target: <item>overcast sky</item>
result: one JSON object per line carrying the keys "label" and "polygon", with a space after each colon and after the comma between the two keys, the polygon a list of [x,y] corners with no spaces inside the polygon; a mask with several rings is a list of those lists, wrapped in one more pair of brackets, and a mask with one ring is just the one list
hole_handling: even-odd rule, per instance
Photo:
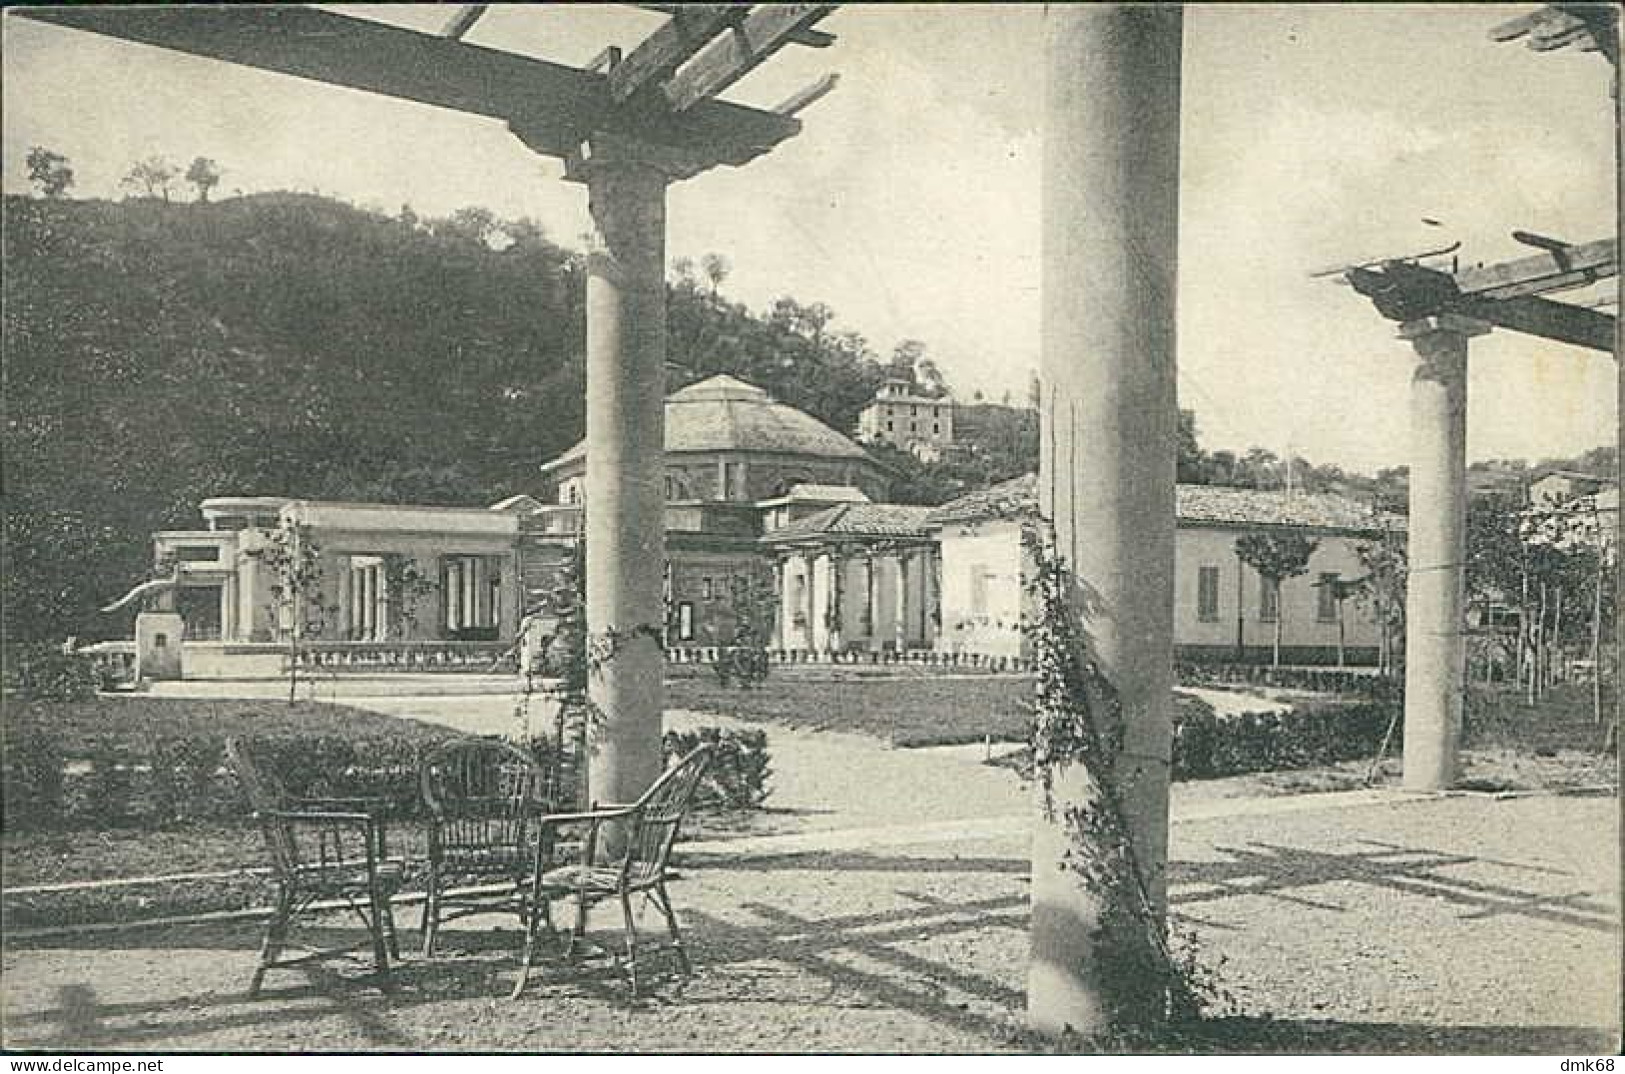
{"label": "overcast sky", "polygon": [[[1614,233],[1614,132],[1606,61],[1570,50],[1541,55],[1488,41],[1488,29],[1534,5],[1335,6],[1188,5],[1185,26],[1179,358],[1181,404],[1196,410],[1205,447],[1241,449],[1256,444],[1362,470],[1405,461],[1409,349],[1361,298],[1308,272],[1328,264],[1407,253],[1459,240],[1464,264],[1530,254],[1508,236],[1514,227],[1582,242]],[[757,309],[783,294],[828,304],[884,356],[900,338],[922,339],[960,395],[1021,396],[1037,359],[1042,10],[1037,6],[849,6],[820,24],[840,38],[831,49],[790,48],[727,95],[767,107],[830,70],[841,73],[840,88],[804,113],[805,131],[764,159],[677,185],[670,194],[669,257],[724,253],[735,269],[723,291]],[[26,147],[41,143],[69,156],[78,176],[76,195],[114,197],[131,161],[150,155],[214,157],[226,171],[220,194],[276,189],[317,190],[393,214],[407,202],[421,215],[444,215],[465,204],[536,218],[560,243],[575,246],[588,227],[583,189],[560,181],[558,164],[532,155],[499,123],[26,22],[7,12],[4,37],[4,189],[23,191]],[[1607,356],[1500,332],[1473,342],[1469,422],[1472,458],[1561,456],[1614,440],[1614,364]],[[661,21],[631,8],[496,7],[467,38],[475,43],[581,65],[609,42],[631,47]],[[335,8],[424,29],[444,21],[446,8]]]}

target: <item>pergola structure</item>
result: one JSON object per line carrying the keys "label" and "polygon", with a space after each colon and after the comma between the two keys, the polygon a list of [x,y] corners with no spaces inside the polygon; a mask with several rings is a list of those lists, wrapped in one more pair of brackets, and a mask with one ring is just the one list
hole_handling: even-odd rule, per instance
{"label": "pergola structure", "polygon": [[[1418,360],[1412,376],[1409,502],[1404,761],[1404,784],[1416,790],[1441,790],[1454,782],[1463,702],[1465,654],[1463,633],[1466,547],[1466,417],[1468,340],[1498,328],[1620,356],[1620,319],[1592,306],[1569,303],[1550,297],[1620,276],[1618,236],[1577,244],[1516,230],[1513,238],[1542,252],[1518,260],[1463,269],[1425,264],[1424,259],[1401,259],[1346,267],[1342,276],[1412,343]],[[1619,20],[1616,6],[1559,3],[1510,21],[1491,31],[1494,41],[1524,40],[1538,52],[1571,46],[1600,53],[1615,66],[1614,95],[1618,103]]]}
{"label": "pergola structure", "polygon": [[834,4],[648,4],[667,19],[631,51],[607,48],[587,68],[574,68],[462,41],[488,5],[458,5],[437,36],[301,6],[71,7],[16,10],[24,18],[501,120],[530,150],[564,161],[566,179],[586,184],[597,241],[587,260],[587,359],[586,586],[589,637],[597,641],[590,694],[605,718],[588,768],[593,797],[602,801],[632,801],[661,773],[662,649],[664,545],[662,467],[666,325],[664,278],[667,185],[721,165],[744,165],[800,131],[795,114],[834,86],[828,77],[768,111],[714,99],[785,46],[823,47],[834,38],[814,28]]}

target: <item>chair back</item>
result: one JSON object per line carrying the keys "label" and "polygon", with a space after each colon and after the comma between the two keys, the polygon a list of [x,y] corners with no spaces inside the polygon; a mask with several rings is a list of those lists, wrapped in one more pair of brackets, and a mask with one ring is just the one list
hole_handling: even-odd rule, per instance
{"label": "chair back", "polygon": [[420,771],[421,793],[434,822],[439,848],[448,849],[521,851],[526,847],[535,807],[546,803],[547,774],[531,755],[511,744],[494,738],[471,737],[454,740],[440,747],[424,759]]}
{"label": "chair back", "polygon": [[701,780],[712,759],[713,746],[702,745],[683,757],[657,779],[638,801],[626,835],[625,857],[621,863],[622,884],[631,879],[651,879],[664,874],[675,838]]}
{"label": "chair back", "polygon": [[300,863],[298,844],[290,824],[276,816],[277,811],[289,809],[290,799],[281,782],[258,764],[246,742],[236,737],[229,737],[225,743],[228,762],[242,787],[262,831],[273,866],[279,875],[288,876],[296,872]]}

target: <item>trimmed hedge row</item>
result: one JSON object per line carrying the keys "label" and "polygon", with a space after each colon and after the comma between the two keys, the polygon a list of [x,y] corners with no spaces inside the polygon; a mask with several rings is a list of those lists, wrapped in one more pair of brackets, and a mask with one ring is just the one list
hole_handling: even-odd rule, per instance
{"label": "trimmed hedge row", "polygon": [[[1174,718],[1172,769],[1173,779],[1199,779],[1308,767],[1375,756],[1395,710],[1392,702],[1390,701],[1303,703],[1283,712],[1249,712],[1221,717],[1209,710],[1179,707]],[[1402,720],[1395,723],[1390,750],[1399,749]]]}
{"label": "trimmed hedge row", "polygon": [[1289,667],[1249,664],[1218,664],[1179,662],[1175,664],[1175,680],[1183,686],[1217,686],[1246,685],[1275,687],[1354,696],[1378,700],[1397,699],[1402,689],[1397,679],[1374,674],[1335,669]]}
{"label": "trimmed hedge row", "polygon": [[[0,823],[12,831],[63,828],[159,830],[201,822],[247,822],[251,811],[235,776],[226,765],[223,736],[160,737],[134,747],[97,742],[85,757],[69,759],[47,729],[31,728],[7,740],[0,780],[4,810]],[[387,737],[359,738],[319,735],[250,736],[251,750],[294,797],[361,797],[376,800],[391,818],[407,820],[423,816],[418,767],[434,743]],[[769,757],[765,732],[758,730],[731,731],[710,727],[691,734],[668,733],[663,743],[668,760],[704,741],[717,746],[717,754],[700,789],[701,805],[742,810],[759,806],[768,794]],[[573,756],[562,767],[563,802],[580,806]],[[523,744],[546,770],[551,771],[553,744],[540,737]]]}

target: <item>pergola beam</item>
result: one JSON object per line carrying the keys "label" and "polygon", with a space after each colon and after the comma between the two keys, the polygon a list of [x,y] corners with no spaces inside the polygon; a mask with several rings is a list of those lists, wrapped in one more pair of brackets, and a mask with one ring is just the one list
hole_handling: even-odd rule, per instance
{"label": "pergola beam", "polygon": [[[809,28],[805,28],[792,34],[789,39],[789,43],[812,48],[825,48],[834,44],[837,39],[835,35],[825,31]],[[670,15],[680,12],[691,6],[678,3],[638,3],[630,5],[641,10]],[[741,9],[749,5],[741,4],[730,5]]]}
{"label": "pergola beam", "polygon": [[716,35],[745,16],[745,8],[728,4],[699,4],[677,7],[667,22],[642,42],[611,71],[609,81],[611,97],[618,103],[624,102],[647,87],[660,84],[708,44]]}
{"label": "pergola beam", "polygon": [[681,69],[665,87],[665,96],[672,110],[679,113],[686,112],[714,94],[724,91],[789,43],[793,37],[830,13],[836,4],[769,4],[755,7],[747,17],[729,32],[719,37]]}
{"label": "pergola beam", "polygon": [[1354,266],[1345,272],[1346,279],[1359,293],[1371,299],[1381,315],[1402,323],[1451,313],[1535,336],[1607,353],[1613,352],[1616,318],[1600,311],[1553,301],[1539,296],[1583,286],[1618,275],[1618,240],[1608,239],[1580,245],[1560,246],[1523,259],[1448,273],[1403,261],[1388,262],[1376,267]]}
{"label": "pergola beam", "polygon": [[1596,351],[1612,352],[1615,338],[1615,318],[1598,310],[1575,306],[1535,296],[1527,296],[1506,300],[1467,299],[1453,306],[1453,312],[1503,328]]}
{"label": "pergola beam", "polygon": [[533,151],[563,159],[592,133],[607,130],[661,145],[703,151],[717,163],[743,164],[797,133],[801,124],[792,118],[725,102],[696,99],[682,116],[643,116],[615,109],[606,75],[303,6],[239,6],[131,7],[87,6],[14,9],[17,16],[251,67],[507,121]]}
{"label": "pergola beam", "polygon": [[1618,273],[1618,241],[1610,238],[1542,253],[1510,262],[1464,269],[1453,275],[1459,293],[1498,299],[1521,297],[1571,288],[1614,276]]}
{"label": "pergola beam", "polygon": [[485,14],[489,6],[488,4],[470,4],[460,6],[458,10],[441,30],[441,36],[454,40],[461,40]]}

